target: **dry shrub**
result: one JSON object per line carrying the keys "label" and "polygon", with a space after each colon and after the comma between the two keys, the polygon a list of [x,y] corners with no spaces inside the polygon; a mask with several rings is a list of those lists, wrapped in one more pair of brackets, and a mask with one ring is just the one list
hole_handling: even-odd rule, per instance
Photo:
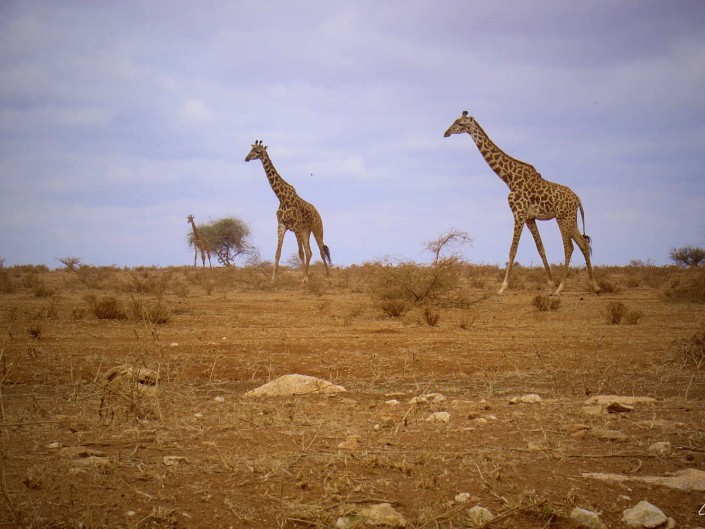
{"label": "dry shrub", "polygon": [[540,311],[554,311],[559,309],[560,303],[560,299],[557,297],[548,296],[544,295],[536,295],[532,301],[532,305]]}
{"label": "dry shrub", "polygon": [[4,293],[9,294],[15,292],[17,287],[15,283],[12,279],[11,275],[8,271],[4,269],[0,269],[0,293]]}
{"label": "dry shrub", "polygon": [[91,307],[95,316],[99,319],[111,319],[122,320],[127,319],[127,314],[122,304],[118,298],[114,296],[107,295],[92,300]]}
{"label": "dry shrub", "polygon": [[605,309],[605,316],[608,323],[617,324],[636,325],[643,316],[643,312],[639,310],[633,310],[628,308],[623,302],[617,301],[613,301],[608,303]]}
{"label": "dry shrub", "polygon": [[436,327],[440,319],[440,313],[434,310],[429,307],[425,307],[422,313],[422,316],[425,323],[432,327]]}
{"label": "dry shrub", "polygon": [[618,293],[621,289],[617,284],[611,281],[605,280],[598,280],[597,283],[600,289],[600,294],[609,294]]}
{"label": "dry shrub", "polygon": [[451,250],[457,246],[471,241],[466,233],[455,230],[451,230],[437,239],[426,243],[426,248],[433,256],[432,262],[428,265],[419,264],[409,260],[397,260],[389,259],[375,263],[375,272],[371,286],[374,293],[384,300],[402,299],[416,305],[432,303],[437,304],[463,305],[465,301],[462,295],[460,282],[463,262],[461,257],[455,253],[444,255],[446,251]]}
{"label": "dry shrub", "polygon": [[156,324],[163,324],[169,322],[171,318],[171,312],[164,304],[161,300],[154,301],[150,301],[140,298],[132,298],[130,299],[129,312],[131,319]]}
{"label": "dry shrub", "polygon": [[686,365],[690,365],[698,367],[702,364],[705,359],[705,331],[701,331],[688,338],[683,338],[676,340],[673,344],[674,351],[677,355]]}
{"label": "dry shrub", "polygon": [[705,303],[705,269],[701,267],[685,270],[677,277],[672,280],[670,288],[663,293],[667,300],[677,302],[684,302]]}
{"label": "dry shrub", "polygon": [[605,311],[605,315],[608,323],[615,324],[620,324],[624,316],[628,309],[624,303],[617,301],[610,301],[606,306]]}
{"label": "dry shrub", "polygon": [[639,310],[633,310],[629,309],[623,317],[622,323],[626,325],[636,325],[643,316],[643,312]]}
{"label": "dry shrub", "polygon": [[397,318],[402,316],[406,314],[410,309],[410,305],[406,300],[398,298],[394,298],[390,299],[385,299],[380,303],[380,307],[384,313],[388,316],[393,318]]}

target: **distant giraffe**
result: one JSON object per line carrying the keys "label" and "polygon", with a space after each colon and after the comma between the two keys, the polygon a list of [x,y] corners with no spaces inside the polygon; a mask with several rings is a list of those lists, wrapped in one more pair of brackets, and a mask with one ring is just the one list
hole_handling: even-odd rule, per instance
{"label": "distant giraffe", "polygon": [[285,181],[276,170],[267,152],[267,146],[263,146],[261,141],[256,141],[245,159],[246,163],[257,158],[261,161],[270,184],[280,203],[276,213],[278,224],[278,238],[272,281],[276,278],[284,236],[287,230],[294,231],[298,245],[298,250],[304,276],[303,281],[307,283],[309,265],[312,255],[312,251],[310,247],[310,235],[313,234],[320,251],[327,275],[330,276],[329,265],[332,265],[329,248],[324,244],[322,219],[315,207],[298,196],[294,187]]}
{"label": "distant giraffe", "polygon": [[[473,117],[466,111],[445,131],[444,138],[454,134],[467,133],[471,135],[482,155],[491,168],[507,185],[510,190],[508,201],[514,217],[514,232],[505,275],[499,294],[503,293],[508,286],[510,274],[524,224],[528,226],[533,236],[547,274],[550,286],[554,289],[554,282],[535,220],[547,220],[556,219],[562,236],[565,254],[564,272],[560,283],[553,294],[557,295],[563,290],[573,249],[573,239],[577,244],[585,258],[587,270],[595,293],[600,290],[594,278],[590,257],[590,239],[584,232],[585,223],[583,206],[578,196],[568,187],[545,180],[531,165],[510,157],[494,144]],[[579,231],[577,221],[577,212],[579,208],[583,225],[583,234]]]}
{"label": "distant giraffe", "polygon": [[191,225],[192,227],[194,238],[193,245],[194,243],[194,267],[196,266],[198,253],[200,252],[204,268],[206,256],[208,257],[209,267],[212,267],[211,260],[211,253],[209,244],[201,232],[197,227],[194,221],[194,215],[188,215],[187,220]]}

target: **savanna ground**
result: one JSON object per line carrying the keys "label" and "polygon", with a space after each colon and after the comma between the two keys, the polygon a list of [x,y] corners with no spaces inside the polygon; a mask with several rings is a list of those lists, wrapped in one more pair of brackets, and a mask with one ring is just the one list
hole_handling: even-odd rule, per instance
{"label": "savanna ground", "polygon": [[[0,526],[49,528],[334,527],[337,520],[375,503],[388,502],[415,528],[474,527],[467,509],[479,504],[498,516],[486,528],[578,527],[568,516],[575,506],[598,512],[609,527],[620,527],[622,511],[645,499],[675,519],[678,528],[704,526],[705,492],[679,491],[637,481],[604,482],[582,476],[589,471],[637,477],[705,467],[705,338],[705,269],[641,266],[597,268],[602,294],[589,293],[585,271],[574,269],[559,302],[547,298],[542,269],[517,268],[511,289],[497,297],[502,272],[494,266],[455,265],[449,286],[416,299],[405,282],[424,282],[424,268],[399,270],[378,263],[334,269],[329,281],[320,267],[313,267],[310,284],[301,288],[299,271],[285,269],[272,287],[266,266],[231,269],[78,267],[74,270],[26,266],[0,269],[1,394],[0,455],[1,483]],[[244,393],[279,376],[294,373],[317,376],[346,387],[345,394],[248,399]],[[646,396],[658,401],[627,412],[587,414],[585,400],[596,395]],[[160,382],[144,391],[134,379],[116,385],[105,376],[118,366],[149,369]],[[412,397],[440,392],[446,400],[410,405]],[[661,456],[647,450],[654,442],[670,441],[673,452]],[[619,442],[589,434],[605,428],[627,435]],[[542,402],[510,404],[512,397],[536,393]],[[451,414],[448,423],[425,420],[437,410]],[[454,500],[462,492],[470,494],[467,504]]]}

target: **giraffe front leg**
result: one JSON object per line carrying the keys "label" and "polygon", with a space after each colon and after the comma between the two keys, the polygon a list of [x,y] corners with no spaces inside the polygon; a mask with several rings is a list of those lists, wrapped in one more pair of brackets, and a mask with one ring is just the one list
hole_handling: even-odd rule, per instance
{"label": "giraffe front leg", "polygon": [[555,286],[551,270],[545,254],[545,252],[537,225],[535,219],[528,219],[526,223],[535,241],[537,249],[542,260],[543,265],[547,274],[549,287],[554,290]]}
{"label": "giraffe front leg", "polygon": [[302,283],[307,283],[309,278],[308,275],[310,261],[312,253],[310,247],[308,238],[309,234],[305,233],[296,233],[299,250],[299,257],[300,257],[303,274],[303,278]]}
{"label": "giraffe front leg", "polygon": [[523,228],[524,222],[515,219],[515,223],[512,244],[510,249],[509,258],[505,275],[502,285],[498,293],[500,296],[505,291],[509,284],[509,278],[517,250]]}
{"label": "giraffe front leg", "polygon": [[271,279],[272,283],[275,281],[276,276],[280,259],[284,236],[286,231],[286,228],[283,224],[279,223],[278,228],[278,241],[276,250],[275,255],[274,267],[272,277]]}

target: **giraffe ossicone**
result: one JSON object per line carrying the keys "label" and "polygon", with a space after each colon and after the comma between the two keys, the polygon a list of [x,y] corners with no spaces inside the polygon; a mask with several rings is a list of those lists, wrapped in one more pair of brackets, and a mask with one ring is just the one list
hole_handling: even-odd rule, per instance
{"label": "giraffe ossicone", "polygon": [[314,206],[300,197],[296,192],[295,188],[281,177],[275,168],[261,140],[256,140],[245,159],[246,162],[257,159],[261,161],[271,187],[280,203],[276,213],[278,224],[278,236],[272,281],[275,280],[281,255],[283,241],[286,231],[292,231],[296,236],[303,274],[303,281],[307,282],[310,261],[312,257],[312,251],[310,245],[310,237],[312,233],[320,251],[327,275],[330,276],[329,265],[332,265],[329,248],[324,244],[322,218]]}
{"label": "giraffe ossicone", "polygon": [[[502,294],[507,288],[518,245],[524,225],[528,227],[534,239],[548,277],[548,281],[551,288],[555,286],[538,229],[535,221],[556,219],[562,236],[565,256],[563,275],[559,284],[552,294],[557,295],[563,290],[575,241],[585,258],[587,270],[594,291],[599,292],[599,287],[595,280],[590,258],[591,250],[591,239],[585,233],[585,222],[583,206],[577,194],[566,186],[545,180],[533,166],[509,156],[496,146],[474,118],[465,109],[444,134],[444,138],[456,134],[469,133],[483,157],[490,167],[510,189],[508,201],[514,217],[514,231],[504,280],[498,293]],[[577,221],[578,209],[582,220],[583,232],[579,231]]]}

